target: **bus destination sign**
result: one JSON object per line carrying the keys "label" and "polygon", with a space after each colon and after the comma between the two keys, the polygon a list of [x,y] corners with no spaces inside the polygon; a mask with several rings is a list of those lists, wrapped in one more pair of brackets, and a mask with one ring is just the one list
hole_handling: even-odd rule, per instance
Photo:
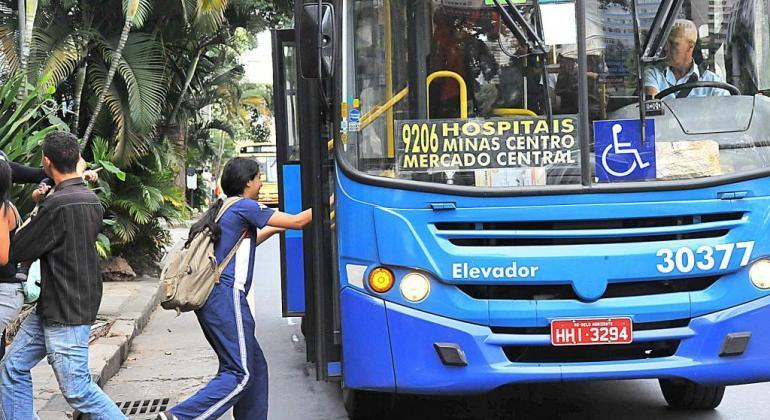
{"label": "bus destination sign", "polygon": [[554,116],[551,121],[542,117],[507,118],[477,120],[467,119],[422,120],[396,121],[396,136],[397,170],[403,172],[431,172],[447,170],[476,170],[506,168],[538,168],[575,166],[579,164],[579,144],[577,138],[577,119],[573,116]]}

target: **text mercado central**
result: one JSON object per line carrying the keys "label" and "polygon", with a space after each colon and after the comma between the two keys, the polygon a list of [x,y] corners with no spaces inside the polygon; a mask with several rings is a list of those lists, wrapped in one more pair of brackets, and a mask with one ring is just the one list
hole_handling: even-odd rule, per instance
{"label": "text mercado central", "polygon": [[[660,181],[677,181],[736,176],[767,169],[770,162],[770,98],[761,94],[770,89],[770,37],[767,0],[685,1],[664,25],[651,27],[659,9],[677,4],[658,0],[619,1],[585,0],[585,58],[580,60],[575,3],[558,1],[516,2],[516,11],[535,22],[530,31],[508,21],[494,0],[435,0],[420,2],[391,0],[387,9],[381,1],[347,2],[353,19],[348,20],[346,44],[342,51],[347,75],[342,94],[341,157],[350,168],[380,177],[468,187],[539,187]],[[382,27],[402,28],[383,32]],[[635,38],[637,23],[641,37]]]}

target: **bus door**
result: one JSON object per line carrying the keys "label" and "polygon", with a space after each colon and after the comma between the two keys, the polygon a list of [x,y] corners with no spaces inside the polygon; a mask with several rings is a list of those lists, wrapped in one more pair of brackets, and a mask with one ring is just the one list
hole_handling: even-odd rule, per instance
{"label": "bus door", "polygon": [[[272,33],[273,43],[275,124],[277,149],[279,195],[278,199],[280,212],[299,213],[303,208],[300,156],[300,147],[297,122],[297,91],[296,52],[293,30],[277,30]],[[289,230],[280,236],[281,271],[282,277],[282,312],[284,317],[304,316],[306,311],[304,254],[303,247],[303,230]]]}
{"label": "bus door", "polygon": [[[281,250],[284,267],[284,315],[303,315],[302,329],[306,342],[308,361],[315,363],[317,380],[326,380],[341,377],[340,350],[340,332],[338,310],[338,281],[336,273],[336,241],[332,229],[331,197],[334,190],[334,166],[329,142],[333,135],[333,108],[324,98],[333,97],[332,93],[337,87],[331,78],[315,78],[302,71],[302,61],[307,61],[307,54],[318,53],[306,43],[308,38],[317,39],[317,25],[304,25],[295,30],[273,31],[274,97],[279,167],[280,209],[292,212],[313,208],[314,222],[305,230],[301,240],[290,246],[288,232]],[[316,16],[318,9],[317,3],[307,4],[299,0],[295,4],[297,21],[307,23]],[[302,293],[300,285],[304,285],[304,299],[301,311],[294,311],[294,303],[299,304]],[[328,5],[324,3],[324,18],[335,18]],[[289,270],[290,265],[296,267],[295,271]]]}

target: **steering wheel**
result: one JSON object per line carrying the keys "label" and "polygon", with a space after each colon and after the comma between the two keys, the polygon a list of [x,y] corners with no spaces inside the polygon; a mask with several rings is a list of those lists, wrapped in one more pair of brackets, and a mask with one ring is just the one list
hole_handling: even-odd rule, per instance
{"label": "steering wheel", "polygon": [[661,99],[671,94],[687,89],[692,89],[704,87],[716,88],[726,90],[733,96],[737,96],[741,95],[740,89],[728,83],[715,81],[697,81],[695,82],[690,82],[678,85],[672,86],[656,94],[654,99]]}

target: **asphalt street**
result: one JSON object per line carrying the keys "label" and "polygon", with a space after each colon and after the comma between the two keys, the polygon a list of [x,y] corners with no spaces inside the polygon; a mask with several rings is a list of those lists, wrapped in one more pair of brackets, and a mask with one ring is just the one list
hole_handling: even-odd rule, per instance
{"label": "asphalt street", "polygon": [[[421,397],[405,397],[398,399],[387,417],[400,420],[413,419],[687,419],[770,419],[770,384],[761,384],[731,387],[727,389],[723,403],[717,410],[704,412],[678,412],[668,410],[655,380],[533,385],[513,387],[480,397],[441,399]],[[305,362],[304,346],[297,319],[281,319],[278,242],[275,238],[262,245],[258,251],[258,277],[251,300],[257,323],[257,336],[268,361],[270,372],[270,420],[346,419],[338,383],[315,382],[314,366]],[[141,336],[136,338],[128,359],[120,373],[107,383],[106,390],[117,401],[166,397],[177,401],[194,392],[216,372],[216,358],[206,342],[193,315],[187,313],[177,318],[175,313],[159,309]]]}

